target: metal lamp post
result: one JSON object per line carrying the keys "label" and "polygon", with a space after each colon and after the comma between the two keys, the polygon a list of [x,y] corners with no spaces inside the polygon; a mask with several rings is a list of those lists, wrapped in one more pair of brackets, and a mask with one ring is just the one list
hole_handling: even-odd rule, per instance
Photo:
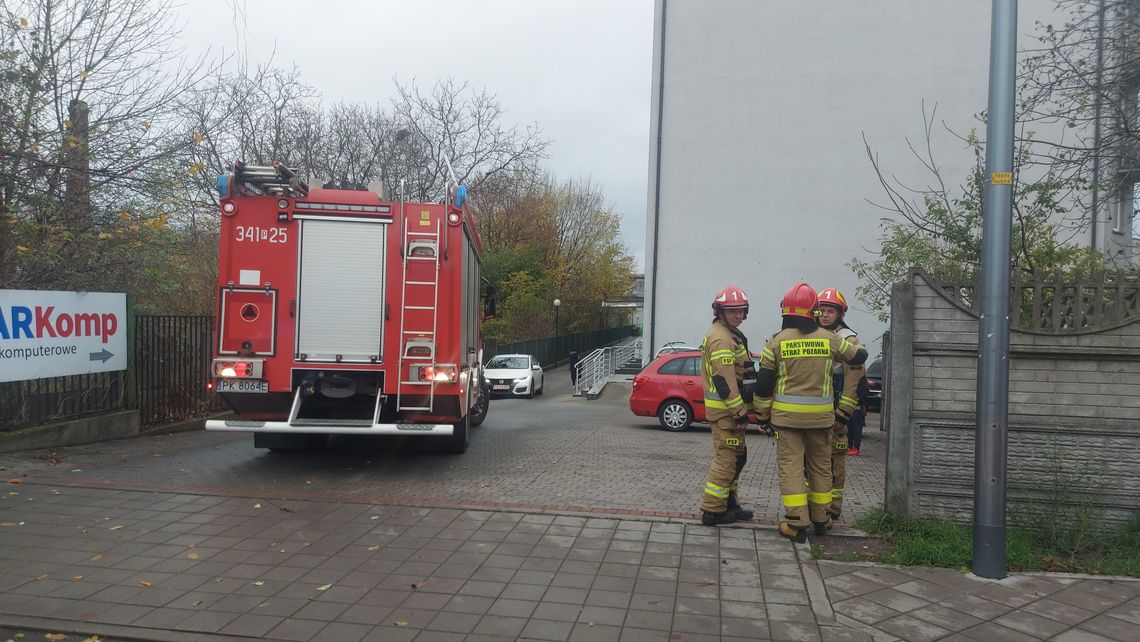
{"label": "metal lamp post", "polygon": [[555,314],[554,321],[555,354],[555,362],[560,358],[559,341],[559,311],[561,304],[561,300],[556,297],[553,301],[554,310]]}

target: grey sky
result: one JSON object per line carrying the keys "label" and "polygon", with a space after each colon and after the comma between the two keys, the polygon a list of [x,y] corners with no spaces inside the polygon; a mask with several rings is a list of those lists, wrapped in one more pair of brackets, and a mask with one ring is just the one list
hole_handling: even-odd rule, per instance
{"label": "grey sky", "polygon": [[361,0],[198,0],[180,7],[189,53],[209,48],[245,54],[252,65],[273,59],[281,68],[296,64],[306,82],[322,93],[325,102],[388,103],[393,93],[393,78],[415,81],[427,90],[438,80],[450,77],[497,95],[506,112],[504,122],[510,126],[537,123],[552,142],[546,168],[559,179],[590,178],[600,186],[612,207],[623,216],[623,242],[643,266],[648,156],[653,0],[382,0],[372,3]]}

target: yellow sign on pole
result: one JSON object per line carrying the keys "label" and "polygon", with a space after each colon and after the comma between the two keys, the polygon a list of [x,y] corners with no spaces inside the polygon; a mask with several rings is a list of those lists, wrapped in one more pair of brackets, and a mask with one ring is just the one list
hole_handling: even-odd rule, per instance
{"label": "yellow sign on pole", "polygon": [[992,172],[992,185],[1012,185],[1012,172]]}

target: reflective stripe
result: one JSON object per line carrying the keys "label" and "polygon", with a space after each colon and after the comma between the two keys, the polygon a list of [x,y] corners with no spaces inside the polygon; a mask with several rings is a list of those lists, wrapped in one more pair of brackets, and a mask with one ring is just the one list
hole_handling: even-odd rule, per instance
{"label": "reflective stripe", "polygon": [[830,490],[825,492],[813,492],[809,493],[811,503],[818,504],[829,504],[832,500],[832,494]]}
{"label": "reflective stripe", "polygon": [[857,403],[857,399],[846,396],[841,396],[840,401],[840,405],[846,405],[855,406]]}
{"label": "reflective stripe", "polygon": [[761,354],[762,358],[766,358],[773,361],[775,360],[775,356],[773,352],[770,348],[765,347]]}
{"label": "reflective stripe", "polygon": [[844,494],[844,488],[833,488],[831,494],[833,499],[842,499]]}
{"label": "reflective stripe", "polygon": [[831,412],[834,408],[832,398],[824,396],[816,397],[784,394],[778,393],[774,396],[773,409],[796,413],[810,413]]}
{"label": "reflective stripe", "polygon": [[739,478],[737,478],[732,484],[729,489],[733,492],[736,492],[739,488]]}
{"label": "reflective stripe", "polygon": [[845,354],[851,345],[849,341],[845,338],[842,338],[839,345],[839,351],[841,354]]}
{"label": "reflective stripe", "polygon": [[797,494],[787,494],[782,496],[784,506],[789,507],[806,506],[808,502],[808,493],[799,493]]}
{"label": "reflective stripe", "polygon": [[764,399],[754,398],[753,407],[757,409],[764,409],[772,407],[772,399]]}
{"label": "reflective stripe", "polygon": [[733,351],[726,349],[722,349],[713,352],[709,354],[710,360],[716,357],[721,356],[734,356]]}
{"label": "reflective stripe", "polygon": [[707,482],[704,492],[720,499],[727,499],[730,493],[730,489],[713,484],[711,482]]}
{"label": "reflective stripe", "polygon": [[771,409],[794,413],[815,413],[832,412],[834,409],[831,403],[815,405],[797,404],[792,404],[778,401],[774,401]]}
{"label": "reflective stripe", "polygon": [[712,398],[706,395],[705,398],[705,405],[708,407],[727,410],[739,407],[744,404],[743,399],[740,395],[737,395],[727,401],[721,401],[720,399]]}

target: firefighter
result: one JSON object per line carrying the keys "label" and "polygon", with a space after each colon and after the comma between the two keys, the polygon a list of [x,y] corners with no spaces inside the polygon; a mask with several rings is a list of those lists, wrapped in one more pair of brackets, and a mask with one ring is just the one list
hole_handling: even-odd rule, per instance
{"label": "firefighter", "polygon": [[[776,431],[779,478],[785,515],[778,525],[780,534],[799,542],[805,541],[808,528],[814,525],[817,534],[823,535],[831,525],[829,509],[832,500],[831,451],[830,434],[839,421],[833,399],[831,371],[834,361],[859,365],[866,361],[867,351],[819,326],[816,317],[817,295],[810,285],[800,282],[789,289],[781,301],[782,330],[769,340],[762,352],[755,393],[757,412],[762,423],[770,423]],[[805,469],[809,478],[805,489]]]}
{"label": "firefighter", "polygon": [[719,291],[712,304],[714,319],[702,342],[702,374],[707,419],[711,425],[714,453],[701,502],[702,522],[706,525],[730,524],[740,519],[752,519],[753,511],[742,508],[737,497],[740,474],[746,462],[745,430],[752,405],[752,394],[756,373],[746,338],[739,329],[748,312],[748,300],[742,289],[732,284]]}
{"label": "firefighter", "polygon": [[[847,438],[848,424],[859,420],[858,398],[860,386],[864,384],[864,368],[862,364],[856,365],[835,363],[832,372],[833,391],[836,409],[836,420],[831,437],[832,500],[829,511],[833,520],[841,517],[845,480],[845,459],[848,447]],[[847,325],[844,319],[848,307],[844,296],[837,288],[826,288],[818,293],[818,319],[820,326],[835,333],[860,348],[856,333]]]}

